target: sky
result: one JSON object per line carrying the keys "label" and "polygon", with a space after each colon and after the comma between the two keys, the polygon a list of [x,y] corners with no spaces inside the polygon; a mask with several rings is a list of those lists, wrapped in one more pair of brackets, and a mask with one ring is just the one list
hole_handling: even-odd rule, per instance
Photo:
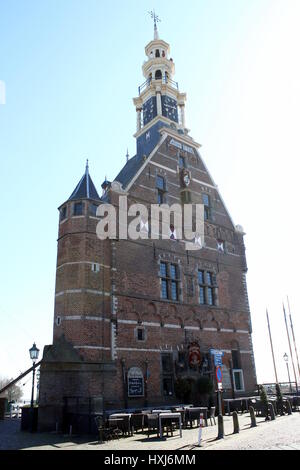
{"label": "sky", "polygon": [[[82,175],[88,157],[91,176],[99,191],[105,176],[112,181],[125,163],[127,147],[131,156],[135,155],[136,115],[132,100],[138,93],[138,87],[144,80],[141,67],[145,58],[144,47],[153,38],[153,23],[147,12],[154,8],[162,21],[159,25],[159,36],[170,44],[180,90],[187,93],[186,118],[191,137],[202,145],[200,152],[222,195],[234,222],[244,227],[248,270],[247,279],[253,330],[253,340],[258,382],[274,382],[274,373],[265,312],[268,307],[279,381],[287,381],[287,373],[283,355],[289,352],[281,303],[289,296],[298,348],[300,353],[299,239],[298,202],[300,79],[300,0],[190,0],[186,1],[102,0],[0,0],[0,81],[5,84],[5,104],[0,104],[0,154],[1,182],[0,191],[2,206],[0,257],[0,375],[13,377],[30,367],[29,349],[35,341],[42,353],[44,345],[52,343],[58,216],[57,208],[69,197]],[[30,397],[30,376],[23,379],[25,398]]]}

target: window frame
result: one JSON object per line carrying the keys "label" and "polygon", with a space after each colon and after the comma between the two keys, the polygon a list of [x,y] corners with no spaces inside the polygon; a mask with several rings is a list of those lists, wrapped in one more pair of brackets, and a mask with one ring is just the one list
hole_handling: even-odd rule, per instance
{"label": "window frame", "polygon": [[[243,371],[242,369],[232,369],[233,383],[234,387],[234,391],[237,392],[243,392],[245,391],[245,387]],[[235,373],[239,373],[241,386],[241,389],[237,389],[236,384]]]}

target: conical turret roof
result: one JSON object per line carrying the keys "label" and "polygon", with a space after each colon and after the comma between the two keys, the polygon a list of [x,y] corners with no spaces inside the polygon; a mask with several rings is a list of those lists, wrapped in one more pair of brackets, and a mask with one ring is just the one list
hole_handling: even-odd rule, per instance
{"label": "conical turret roof", "polygon": [[100,198],[93,182],[89,174],[89,172],[88,161],[87,161],[85,174],[84,174],[73,192],[69,198],[69,200],[80,199],[87,199],[100,200]]}

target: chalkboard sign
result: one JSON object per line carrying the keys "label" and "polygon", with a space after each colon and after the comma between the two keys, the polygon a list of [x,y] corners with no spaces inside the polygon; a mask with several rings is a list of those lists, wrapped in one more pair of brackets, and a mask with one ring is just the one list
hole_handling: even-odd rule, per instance
{"label": "chalkboard sign", "polygon": [[128,370],[128,396],[131,397],[140,397],[144,396],[144,379],[142,371],[138,368],[134,367]]}

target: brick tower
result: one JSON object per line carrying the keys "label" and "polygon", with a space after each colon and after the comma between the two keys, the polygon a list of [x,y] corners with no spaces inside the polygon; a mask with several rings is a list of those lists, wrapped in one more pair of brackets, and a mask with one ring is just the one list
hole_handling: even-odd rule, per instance
{"label": "brick tower", "polygon": [[[199,404],[198,384],[200,378],[215,381],[213,350],[223,351],[223,387],[225,396],[238,396],[255,391],[256,378],[252,339],[252,329],[246,282],[246,265],[243,227],[234,224],[220,193],[200,154],[200,146],[190,135],[186,125],[185,110],[186,94],[179,91],[179,86],[174,80],[175,67],[168,43],[160,39],[155,22],[154,37],[145,48],[146,58],[142,68],[145,81],[138,89],[138,95],[133,101],[137,112],[136,155],[128,160],[111,184],[105,177],[100,198],[90,177],[88,168],[69,199],[60,207],[53,345],[45,347],[41,368],[40,391],[40,429],[52,429],[63,424],[68,401],[75,397],[78,403],[97,398],[105,410],[143,408],[149,405],[170,405],[183,402],[178,393],[178,382],[185,379],[192,385],[189,400]],[[98,239],[99,212],[103,203],[112,205],[121,215],[120,196],[126,199],[128,208],[133,204],[142,204],[150,215],[151,206],[174,205],[179,209],[190,203],[204,205],[204,244],[202,249],[186,249],[185,241],[178,237],[170,218],[170,239],[153,239],[152,226],[147,216],[140,223],[145,235],[130,239],[120,234],[124,227],[121,222],[113,239]],[[199,242],[195,236],[194,245]]]}

